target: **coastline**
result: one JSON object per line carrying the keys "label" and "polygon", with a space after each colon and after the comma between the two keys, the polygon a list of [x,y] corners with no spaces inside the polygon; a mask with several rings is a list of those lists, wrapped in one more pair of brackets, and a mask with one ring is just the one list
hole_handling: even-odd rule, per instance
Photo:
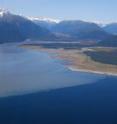
{"label": "coastline", "polygon": [[[51,57],[56,58],[56,57],[62,60],[65,60],[71,63],[69,64],[65,64],[65,65],[69,70],[74,71],[84,72],[91,73],[99,74],[104,75],[117,76],[117,66],[115,65],[105,64],[93,61],[90,57],[85,55],[82,51],[83,50],[66,50],[62,48],[60,49],[56,49],[44,48],[40,46],[32,45],[23,45],[20,47],[27,48],[34,50],[38,50],[44,52],[46,52],[52,55]],[[56,56],[53,56],[54,55]]]}
{"label": "coastline", "polygon": [[83,69],[79,69],[74,67],[70,67],[69,65],[68,69],[70,69],[72,71],[84,72],[89,73],[99,74],[103,75],[107,76],[105,75],[110,76],[117,76],[117,74],[113,73],[106,72],[96,71]]}

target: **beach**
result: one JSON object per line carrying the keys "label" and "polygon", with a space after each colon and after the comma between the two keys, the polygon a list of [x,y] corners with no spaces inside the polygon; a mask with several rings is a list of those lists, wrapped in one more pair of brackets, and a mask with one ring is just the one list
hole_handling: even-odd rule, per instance
{"label": "beach", "polygon": [[110,75],[117,76],[117,65],[107,64],[102,63],[98,62],[95,61],[91,59],[92,58],[83,53],[88,49],[89,50],[88,48],[78,49],[67,49],[59,48],[61,49],[44,48],[40,46],[34,45],[30,44],[32,45],[25,44],[27,45],[21,45],[21,47],[25,48],[29,48],[29,49],[42,51],[50,53],[50,54],[52,57],[56,57],[62,60],[68,61],[69,64],[65,64],[65,66],[67,66],[70,70],[75,71],[79,71],[93,73],[108,75]]}

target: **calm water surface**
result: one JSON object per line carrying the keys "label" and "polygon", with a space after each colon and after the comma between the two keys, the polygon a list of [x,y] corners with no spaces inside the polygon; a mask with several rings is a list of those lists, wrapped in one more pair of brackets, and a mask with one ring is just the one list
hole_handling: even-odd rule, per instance
{"label": "calm water surface", "polygon": [[19,48],[15,45],[11,44],[12,45],[1,45],[0,48],[0,96],[14,95],[28,93],[40,91],[44,90],[48,90],[60,88],[68,87],[86,84],[89,83],[93,83],[105,77],[105,76],[93,74],[83,73],[73,72],[69,70],[64,66],[60,60],[54,59],[50,57],[47,53],[31,50]]}
{"label": "calm water surface", "polygon": [[26,49],[18,48],[15,44],[0,45],[0,98],[0,124],[117,124],[117,77],[86,73],[77,72],[73,72],[69,70],[64,66],[62,61],[56,59],[52,59],[49,54],[43,52],[39,52]]}

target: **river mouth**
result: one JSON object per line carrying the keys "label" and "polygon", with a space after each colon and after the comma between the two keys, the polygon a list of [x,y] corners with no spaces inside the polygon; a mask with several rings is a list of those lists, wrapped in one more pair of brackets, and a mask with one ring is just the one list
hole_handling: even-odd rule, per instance
{"label": "river mouth", "polygon": [[53,58],[46,52],[41,52],[28,49],[21,48],[16,44],[4,44],[0,46],[0,97],[4,97],[7,96],[24,94],[36,92],[41,91],[45,91],[53,89],[57,89],[66,87],[70,87],[75,86],[88,84],[96,82],[98,80],[105,78],[105,76],[103,75],[94,74],[81,72],[74,72],[70,70],[57,58]]}

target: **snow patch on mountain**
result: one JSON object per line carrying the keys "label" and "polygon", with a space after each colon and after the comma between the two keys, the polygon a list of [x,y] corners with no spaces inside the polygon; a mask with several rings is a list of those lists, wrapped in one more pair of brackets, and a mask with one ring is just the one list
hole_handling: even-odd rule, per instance
{"label": "snow patch on mountain", "polygon": [[0,7],[0,17],[4,17],[3,16],[10,13],[8,10],[4,9],[1,9]]}
{"label": "snow patch on mountain", "polygon": [[57,19],[48,18],[42,17],[29,17],[27,18],[33,21],[44,21],[50,23],[59,23],[61,21]]}

